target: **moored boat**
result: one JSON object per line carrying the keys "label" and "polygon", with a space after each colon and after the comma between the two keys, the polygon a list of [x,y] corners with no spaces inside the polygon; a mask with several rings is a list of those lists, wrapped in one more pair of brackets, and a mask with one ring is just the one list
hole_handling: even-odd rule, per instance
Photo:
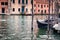
{"label": "moored boat", "polygon": [[46,28],[48,24],[44,21],[46,20],[43,21],[37,20],[38,28]]}
{"label": "moored boat", "polygon": [[[37,20],[38,28],[47,28],[48,24],[48,20]],[[53,22],[55,20],[51,19],[50,18],[49,22]],[[51,28],[51,26],[53,24],[49,24]]]}
{"label": "moored boat", "polygon": [[58,33],[60,33],[60,23],[58,23],[53,26],[54,30],[52,30]]}

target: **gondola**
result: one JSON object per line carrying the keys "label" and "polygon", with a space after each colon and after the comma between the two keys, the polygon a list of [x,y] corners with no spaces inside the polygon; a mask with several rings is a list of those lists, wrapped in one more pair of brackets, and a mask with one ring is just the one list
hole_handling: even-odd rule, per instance
{"label": "gondola", "polygon": [[[48,24],[48,20],[42,20],[44,21],[38,20],[37,21],[38,28],[47,28]],[[55,20],[51,19],[50,18],[49,22],[53,22]],[[51,28],[52,25],[53,24],[49,24]]]}

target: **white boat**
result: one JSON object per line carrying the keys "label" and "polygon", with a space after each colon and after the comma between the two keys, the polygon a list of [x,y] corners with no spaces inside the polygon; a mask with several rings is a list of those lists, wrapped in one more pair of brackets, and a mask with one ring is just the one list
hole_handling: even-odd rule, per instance
{"label": "white boat", "polygon": [[59,33],[60,33],[60,23],[56,24],[52,27]]}
{"label": "white boat", "polygon": [[4,19],[0,19],[0,21],[7,21]]}
{"label": "white boat", "polygon": [[52,27],[55,28],[55,30],[60,30],[60,23],[56,24]]}

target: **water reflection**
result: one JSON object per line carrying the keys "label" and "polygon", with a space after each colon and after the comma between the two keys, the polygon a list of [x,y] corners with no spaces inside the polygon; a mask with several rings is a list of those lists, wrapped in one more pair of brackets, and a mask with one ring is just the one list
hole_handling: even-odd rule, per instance
{"label": "water reflection", "polygon": [[[33,21],[31,19],[33,18],[31,16],[0,16],[0,18],[1,20],[6,20],[6,21],[0,21],[0,40],[25,40],[26,39],[26,40],[30,40],[31,39],[31,22]],[[34,24],[33,24],[34,31],[33,31],[36,34],[38,30],[37,30],[38,28],[37,28],[36,18],[41,19],[42,16],[34,16],[34,21],[33,22]],[[57,40],[59,37],[54,36],[55,39],[54,40],[56,39]],[[39,32],[42,33],[42,31],[44,32],[43,30],[41,31],[41,30]],[[47,16],[46,17],[44,16],[42,19],[47,17]],[[40,18],[39,18],[40,17]],[[37,31],[36,30],[37,30]],[[25,39],[24,38],[25,38]],[[26,38],[27,38],[27,39]],[[39,39],[40,40],[40,39]],[[42,40],[43,40],[43,39]]]}
{"label": "water reflection", "polygon": [[[39,38],[41,40],[46,40],[48,36],[47,35],[47,29],[39,28],[38,29],[38,33],[37,36],[38,34],[37,38]],[[56,34],[51,31],[49,31],[50,35],[49,40],[59,40],[60,38],[59,34],[56,33]],[[34,20],[36,20],[37,17],[38,20],[41,19],[39,20],[43,19],[47,19],[48,17],[48,15],[40,15],[42,16],[39,15],[35,15],[34,18]],[[33,29],[36,29],[37,26],[34,26],[35,28]],[[36,21],[34,23],[34,25],[37,25],[35,23]]]}
{"label": "water reflection", "polygon": [[[6,16],[6,19],[5,16],[4,17],[2,15],[0,19],[4,19],[8,21],[2,21],[0,23],[1,28],[4,27],[4,29],[5,29],[5,27],[8,28],[5,30],[0,29],[1,31],[0,33],[3,34],[4,33],[4,37],[1,38],[1,40],[4,40],[4,39],[19,40],[24,38],[31,38],[31,26],[28,25],[31,25],[31,16],[28,16],[28,17],[27,16]],[[3,33],[1,33],[2,31]],[[7,36],[6,33],[7,33]],[[3,18],[2,17],[3,17]],[[27,20],[26,20],[27,19]],[[5,36],[6,35],[6,36]]]}

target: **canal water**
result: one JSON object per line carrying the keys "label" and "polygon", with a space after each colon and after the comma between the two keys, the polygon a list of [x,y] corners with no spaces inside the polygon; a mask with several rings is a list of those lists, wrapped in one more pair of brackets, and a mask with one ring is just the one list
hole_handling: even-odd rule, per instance
{"label": "canal water", "polygon": [[[32,36],[31,31],[31,27],[32,17],[30,16],[12,16],[8,15],[10,16],[1,15],[0,18],[0,40],[31,40]],[[34,16],[34,19],[33,24],[34,22],[33,26],[34,30],[33,31],[33,35],[36,35],[36,40],[46,40],[48,38],[44,38],[46,35],[47,35],[46,32],[47,29],[44,29],[38,28],[36,21],[36,18],[38,18],[38,16]],[[51,33],[52,36],[51,37],[52,39],[50,40],[59,40],[60,39],[60,35],[56,33],[52,34],[54,33]],[[39,20],[41,18],[40,16]],[[43,16],[43,18],[44,18],[44,17]],[[34,36],[33,37],[34,39]],[[43,37],[43,36],[44,36],[44,37]]]}

